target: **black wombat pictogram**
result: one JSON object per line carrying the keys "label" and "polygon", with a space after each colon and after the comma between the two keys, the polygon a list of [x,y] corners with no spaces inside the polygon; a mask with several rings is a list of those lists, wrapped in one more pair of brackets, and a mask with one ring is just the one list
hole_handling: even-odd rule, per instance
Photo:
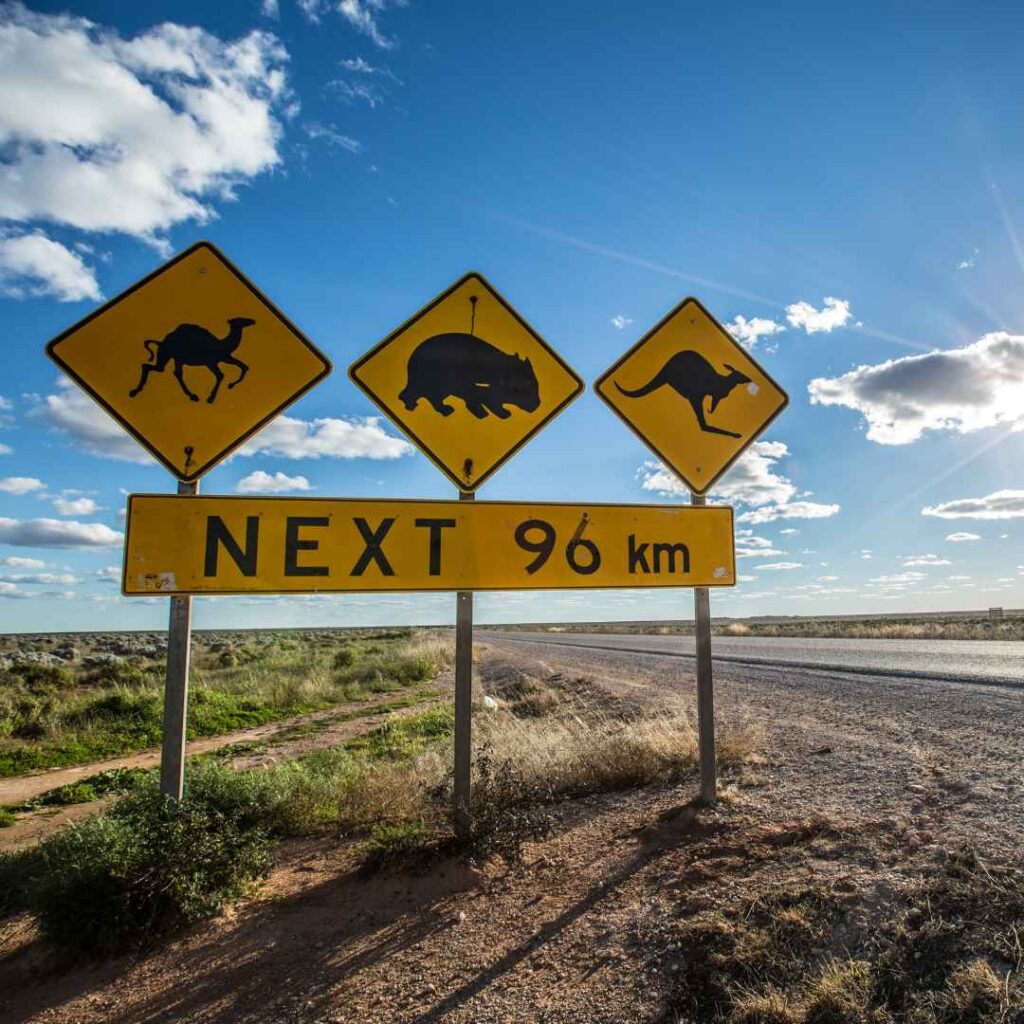
{"label": "black wombat pictogram", "polygon": [[704,400],[711,398],[708,414],[713,414],[719,402],[728,396],[738,385],[750,383],[750,378],[728,364],[723,364],[728,374],[720,374],[702,354],[687,349],[670,357],[659,372],[646,384],[635,390],[624,389],[616,381],[616,386],[623,395],[632,398],[641,398],[666,384],[690,403],[700,428],[704,432],[739,438],[740,434],[708,424],[705,417]]}
{"label": "black wombat pictogram", "polygon": [[224,377],[218,364],[225,363],[241,369],[240,375],[228,385],[229,390],[241,383],[249,369],[248,365],[234,356],[245,328],[254,325],[255,321],[245,317],[228,318],[229,331],[224,338],[218,338],[205,328],[194,324],[183,323],[166,335],[162,341],[146,340],[144,344],[151,361],[142,365],[139,383],[129,394],[133,399],[143,390],[152,372],[162,373],[169,362],[174,361],[174,373],[185,395],[193,402],[199,401],[199,396],[190,390],[183,377],[183,366],[204,366],[212,372],[216,381],[206,400],[209,404],[215,401]]}
{"label": "black wombat pictogram", "polygon": [[414,410],[421,399],[426,399],[437,412],[446,417],[455,409],[445,401],[449,397],[461,398],[472,415],[483,420],[490,412],[503,420],[511,415],[506,404],[532,413],[540,404],[538,382],[530,360],[506,353],[472,334],[453,332],[433,336],[421,342],[408,358],[407,384],[398,396],[408,411]]}

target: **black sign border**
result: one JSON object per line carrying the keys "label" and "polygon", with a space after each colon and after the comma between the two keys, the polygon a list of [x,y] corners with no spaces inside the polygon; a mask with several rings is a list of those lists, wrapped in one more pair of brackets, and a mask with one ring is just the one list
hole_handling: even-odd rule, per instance
{"label": "black sign border", "polygon": [[[750,353],[742,347],[696,297],[689,296],[684,299],[647,332],[593,383],[593,391],[604,403],[695,495],[706,495],[744,453],[767,429],[789,404],[789,395]],[[610,377],[657,333],[691,303],[703,312],[726,340],[749,361],[754,363],[760,372],[778,391],[783,397],[783,401],[778,408],[702,489],[695,488],[680,469],[614,405],[601,393],[601,388]]]}
{"label": "black sign border", "polygon": [[[387,415],[392,424],[410,439],[456,487],[462,493],[475,493],[488,479],[585,390],[586,383],[576,372],[526,321],[482,273],[472,270],[467,272],[348,367],[348,375],[350,380]],[[520,325],[568,374],[576,382],[577,388],[570,394],[505,454],[469,485],[450,471],[423,440],[399,421],[395,412],[357,376],[358,370],[374,356],[471,278],[479,279],[495,298]]]}
{"label": "black sign border", "polygon": [[[332,372],[333,366],[329,358],[236,266],[213,243],[201,239],[55,337],[46,346],[46,353],[51,360],[119,424],[131,436],[178,480],[188,483],[195,481],[226,458],[232,452]],[[299,390],[220,452],[198,468],[194,473],[185,475],[139,433],[82,378],[61,359],[57,352],[57,345],[92,321],[110,310],[184,259],[203,248],[216,258],[290,330],[300,342],[324,364],[322,371]]]}
{"label": "black sign border", "polygon": [[[348,594],[451,593],[458,591],[423,587],[411,587],[400,590],[361,589],[341,590],[272,590],[234,589],[191,591],[148,591],[142,593],[127,591],[128,555],[132,525],[132,508],[135,500],[141,498],[173,499],[200,503],[211,500],[236,502],[258,500],[282,504],[321,501],[351,505],[375,502],[401,505],[426,503],[450,506],[453,513],[466,508],[456,499],[432,498],[351,498],[256,494],[244,495],[194,495],[176,496],[158,493],[131,493],[127,498],[121,581],[121,594],[127,598],[174,596],[234,596],[258,594],[273,594],[285,597],[300,597],[316,594],[343,596]],[[517,506],[526,509],[541,509],[550,507],[640,509],[645,511],[663,509],[673,512],[698,513],[708,509],[728,511],[730,522],[732,582],[700,584],[710,588],[731,588],[738,585],[735,534],[735,510],[731,505],[694,506],[674,504],[662,505],[631,502],[560,502],[498,499],[494,501],[481,501],[478,505]],[[639,582],[634,586],[606,586],[581,588],[597,591],[652,589],[696,589],[696,584],[667,584],[653,586]],[[556,592],[575,589],[571,587],[535,587],[510,590],[506,587],[476,587],[472,592]]]}

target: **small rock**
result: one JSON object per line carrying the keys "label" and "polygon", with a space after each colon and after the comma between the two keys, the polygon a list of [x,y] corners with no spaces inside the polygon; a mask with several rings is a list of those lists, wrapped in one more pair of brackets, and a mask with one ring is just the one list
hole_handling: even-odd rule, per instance
{"label": "small rock", "polygon": [[456,920],[457,923],[460,924],[464,923],[466,920],[466,915],[464,911],[460,910],[457,915]]}

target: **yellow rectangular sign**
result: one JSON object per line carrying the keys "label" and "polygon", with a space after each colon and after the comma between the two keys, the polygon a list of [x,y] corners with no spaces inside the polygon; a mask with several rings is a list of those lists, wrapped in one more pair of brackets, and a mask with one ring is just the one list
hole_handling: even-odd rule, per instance
{"label": "yellow rectangular sign", "polygon": [[130,497],[122,592],[128,595],[490,590],[728,586],[735,584],[732,508],[724,506],[703,507],[601,504],[134,495]]}

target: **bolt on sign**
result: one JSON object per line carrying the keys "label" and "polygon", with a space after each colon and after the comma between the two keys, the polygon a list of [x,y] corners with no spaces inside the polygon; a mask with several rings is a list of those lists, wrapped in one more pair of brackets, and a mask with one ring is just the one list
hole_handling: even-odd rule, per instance
{"label": "bolt on sign", "polygon": [[687,298],[642,338],[595,382],[595,391],[630,428],[695,493],[704,494],[788,404],[788,396],[695,298]]}
{"label": "bolt on sign", "polygon": [[721,506],[701,508],[676,506],[257,497],[179,497],[163,495],[132,495],[129,500],[123,586],[125,595],[563,589],[593,588],[731,586],[736,582],[732,508]]}
{"label": "bolt on sign", "polygon": [[469,272],[351,366],[348,375],[462,492],[472,492],[581,392],[584,383],[481,275]]}
{"label": "bolt on sign", "polygon": [[200,241],[54,339],[47,346],[47,354],[178,479],[193,482],[329,373],[331,362],[212,244]]}

